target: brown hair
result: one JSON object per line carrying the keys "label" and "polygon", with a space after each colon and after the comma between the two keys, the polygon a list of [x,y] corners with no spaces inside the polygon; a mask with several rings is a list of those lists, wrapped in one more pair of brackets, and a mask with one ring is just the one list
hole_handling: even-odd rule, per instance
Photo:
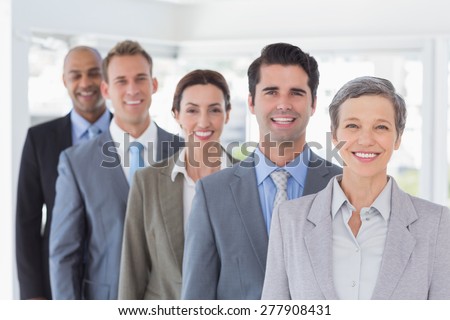
{"label": "brown hair", "polygon": [[196,85],[204,85],[211,84],[219,88],[223,92],[225,103],[225,107],[226,111],[231,110],[230,95],[230,91],[227,83],[223,75],[218,72],[210,70],[194,70],[185,75],[178,83],[175,90],[172,107],[172,112],[175,113],[175,111],[180,112],[180,104],[182,99],[182,95],[185,89],[188,87]]}
{"label": "brown hair", "polygon": [[108,53],[106,57],[104,58],[103,63],[103,70],[105,81],[108,82],[108,77],[107,70],[112,58],[115,56],[129,56],[141,54],[148,62],[150,66],[150,75],[152,74],[152,70],[153,62],[151,57],[142,47],[138,42],[130,40],[126,40],[116,44]]}

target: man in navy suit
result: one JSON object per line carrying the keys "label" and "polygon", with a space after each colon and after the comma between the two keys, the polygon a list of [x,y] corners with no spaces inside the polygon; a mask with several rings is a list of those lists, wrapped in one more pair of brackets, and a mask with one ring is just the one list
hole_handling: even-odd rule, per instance
{"label": "man in navy suit", "polygon": [[[57,177],[57,164],[61,151],[73,145],[89,139],[89,127],[93,124],[98,132],[107,130],[112,115],[107,109],[99,88],[102,80],[102,60],[98,50],[84,46],[78,46],[70,50],[64,59],[63,78],[64,84],[72,101],[73,107],[72,111],[66,116],[29,128],[23,150],[18,183],[16,219],[16,255],[21,299],[52,299],[50,286],[48,261],[49,255],[49,233],[55,196],[55,185]],[[42,212],[45,205],[46,215]]]}

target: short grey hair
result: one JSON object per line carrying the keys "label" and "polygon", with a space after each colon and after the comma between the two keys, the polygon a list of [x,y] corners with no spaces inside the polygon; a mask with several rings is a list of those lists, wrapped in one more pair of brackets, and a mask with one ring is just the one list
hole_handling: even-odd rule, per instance
{"label": "short grey hair", "polygon": [[331,131],[334,138],[339,124],[339,113],[340,107],[346,100],[367,95],[372,95],[381,96],[389,100],[393,104],[395,115],[395,123],[398,139],[402,135],[405,127],[407,114],[406,105],[404,99],[398,94],[390,81],[385,79],[369,76],[364,76],[352,80],[346,83],[335,95],[329,107],[329,112],[331,123]]}

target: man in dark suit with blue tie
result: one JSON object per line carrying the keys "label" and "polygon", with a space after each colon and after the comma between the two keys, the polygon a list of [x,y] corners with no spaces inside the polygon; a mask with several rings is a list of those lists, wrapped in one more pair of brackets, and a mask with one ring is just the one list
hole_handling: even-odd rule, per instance
{"label": "man in dark suit with blue tie", "polygon": [[[16,219],[16,255],[21,299],[52,299],[50,286],[48,261],[49,255],[49,233],[55,196],[55,185],[57,177],[57,164],[61,151],[71,146],[88,140],[93,133],[107,130],[112,115],[107,109],[100,91],[100,86],[102,79],[102,58],[97,50],[86,46],[79,46],[71,49],[65,57],[63,72],[63,82],[72,101],[73,107],[72,111],[66,116],[29,128],[23,150],[18,183]],[[46,215],[42,212],[45,205]]]}

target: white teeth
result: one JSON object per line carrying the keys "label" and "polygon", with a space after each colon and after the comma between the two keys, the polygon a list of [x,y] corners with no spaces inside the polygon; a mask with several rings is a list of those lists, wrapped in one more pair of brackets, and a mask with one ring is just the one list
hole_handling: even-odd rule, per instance
{"label": "white teeth", "polygon": [[78,93],[82,96],[86,96],[84,97],[89,96],[93,95],[93,92],[80,92]]}
{"label": "white teeth", "polygon": [[354,154],[357,156],[363,158],[372,158],[376,157],[376,154],[374,153],[364,153],[358,152]]}
{"label": "white teeth", "polygon": [[212,135],[212,131],[198,131],[194,132],[195,134],[196,135],[202,137],[206,137]]}
{"label": "white teeth", "polygon": [[126,104],[133,105],[139,104],[141,101],[139,100],[135,100],[133,101],[125,101]]}
{"label": "white teeth", "polygon": [[294,119],[292,118],[286,118],[278,117],[276,118],[272,118],[273,121],[284,124],[290,123],[294,121]]}

